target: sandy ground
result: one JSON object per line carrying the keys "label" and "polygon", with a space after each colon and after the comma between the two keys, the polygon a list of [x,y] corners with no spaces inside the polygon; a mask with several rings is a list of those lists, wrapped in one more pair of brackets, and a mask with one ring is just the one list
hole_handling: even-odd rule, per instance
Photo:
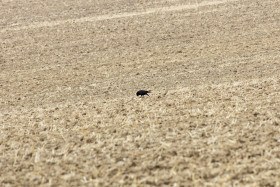
{"label": "sandy ground", "polygon": [[[280,1],[276,0],[183,0],[144,0],[142,4],[136,0],[50,0],[46,1],[24,0],[0,0],[0,182],[1,186],[188,186],[279,186],[280,172],[280,72]],[[149,97],[137,98],[135,94],[140,89],[153,90]]]}

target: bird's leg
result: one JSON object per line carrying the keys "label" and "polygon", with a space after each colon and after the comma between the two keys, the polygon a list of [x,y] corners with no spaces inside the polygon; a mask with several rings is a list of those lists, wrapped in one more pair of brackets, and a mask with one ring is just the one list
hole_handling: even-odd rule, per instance
{"label": "bird's leg", "polygon": [[145,13],[146,11],[146,10],[143,0],[140,0],[140,4],[141,3],[144,10]]}

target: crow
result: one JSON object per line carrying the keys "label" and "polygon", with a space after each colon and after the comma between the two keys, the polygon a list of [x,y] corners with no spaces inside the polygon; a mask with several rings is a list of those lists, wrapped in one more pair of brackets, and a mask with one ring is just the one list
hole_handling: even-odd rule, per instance
{"label": "crow", "polygon": [[141,95],[140,96],[148,95],[149,97],[148,93],[151,93],[151,91],[139,90],[136,94],[137,96]]}

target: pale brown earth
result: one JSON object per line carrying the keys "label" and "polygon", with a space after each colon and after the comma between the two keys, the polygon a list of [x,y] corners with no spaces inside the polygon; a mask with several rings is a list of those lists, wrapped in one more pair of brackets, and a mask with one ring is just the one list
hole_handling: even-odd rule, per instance
{"label": "pale brown earth", "polygon": [[[280,0],[196,0],[145,0],[143,6],[138,0],[50,0],[46,1],[30,0],[1,0],[0,9],[0,186],[187,186],[280,186],[280,181],[280,7]],[[140,89],[153,90],[149,97],[137,98],[135,94]]]}

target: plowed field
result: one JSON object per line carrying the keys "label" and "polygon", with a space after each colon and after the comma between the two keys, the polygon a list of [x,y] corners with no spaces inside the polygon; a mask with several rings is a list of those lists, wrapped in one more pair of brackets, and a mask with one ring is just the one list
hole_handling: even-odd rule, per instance
{"label": "plowed field", "polygon": [[[142,0],[50,0],[46,1],[30,0],[0,0],[0,186],[175,186],[280,186],[280,27],[280,0]],[[152,90],[150,97],[137,97],[136,92],[141,89]]]}

